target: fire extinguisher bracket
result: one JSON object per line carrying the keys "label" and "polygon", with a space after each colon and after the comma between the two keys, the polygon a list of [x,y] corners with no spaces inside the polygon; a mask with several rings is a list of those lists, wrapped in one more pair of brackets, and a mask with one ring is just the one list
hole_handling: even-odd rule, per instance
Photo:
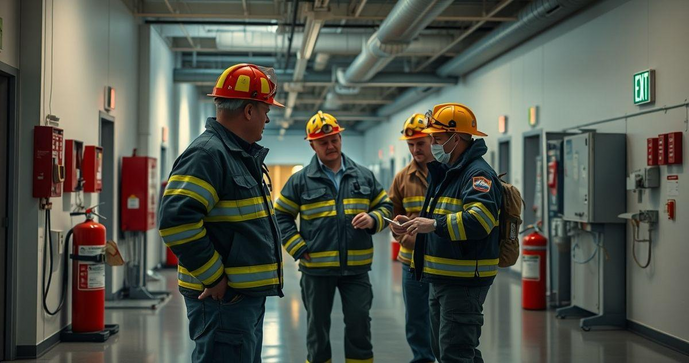
{"label": "fire extinguisher bracket", "polygon": [[72,254],[70,254],[70,258],[74,260],[87,262],[100,263],[105,263],[106,257],[105,259],[105,254],[103,254],[92,256],[83,256]]}

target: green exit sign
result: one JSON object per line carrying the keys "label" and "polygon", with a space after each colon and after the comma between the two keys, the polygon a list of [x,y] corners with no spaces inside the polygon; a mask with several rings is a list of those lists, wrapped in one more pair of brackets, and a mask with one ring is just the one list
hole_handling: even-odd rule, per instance
{"label": "green exit sign", "polygon": [[641,72],[634,74],[633,83],[633,96],[634,104],[637,105],[651,103],[655,101],[655,70],[646,70]]}

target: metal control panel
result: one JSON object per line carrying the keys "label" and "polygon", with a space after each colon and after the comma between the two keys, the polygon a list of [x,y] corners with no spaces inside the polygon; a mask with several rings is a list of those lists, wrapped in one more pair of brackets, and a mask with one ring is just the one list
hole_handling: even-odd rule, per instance
{"label": "metal control panel", "polygon": [[564,219],[570,221],[593,223],[625,223],[617,216],[626,211],[626,136],[622,134],[588,133],[570,136],[564,138]]}

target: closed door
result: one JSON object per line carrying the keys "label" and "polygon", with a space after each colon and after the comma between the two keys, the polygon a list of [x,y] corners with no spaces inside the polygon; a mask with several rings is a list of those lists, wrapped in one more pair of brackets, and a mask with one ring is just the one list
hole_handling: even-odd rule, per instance
{"label": "closed door", "polygon": [[8,265],[7,256],[7,202],[8,152],[9,90],[9,78],[0,74],[0,361],[4,359],[5,355],[5,347],[6,333],[8,329],[5,316],[6,308],[6,279],[7,273],[6,269]]}

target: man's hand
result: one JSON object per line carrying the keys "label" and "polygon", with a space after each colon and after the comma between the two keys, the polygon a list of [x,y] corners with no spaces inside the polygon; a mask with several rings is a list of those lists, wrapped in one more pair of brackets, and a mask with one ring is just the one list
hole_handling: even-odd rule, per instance
{"label": "man's hand", "polygon": [[303,259],[310,262],[311,260],[311,258],[308,252],[304,252],[300,258],[301,259]]}
{"label": "man's hand", "polygon": [[418,217],[414,219],[407,222],[402,225],[402,229],[404,229],[408,235],[413,237],[420,233],[429,233],[435,231],[435,220],[421,217]]}
{"label": "man's hand", "polygon": [[197,299],[202,300],[210,296],[214,300],[221,300],[224,296],[227,290],[228,284],[226,276],[223,276],[222,280],[214,286],[210,288],[205,288],[202,294]]}
{"label": "man's hand", "polygon": [[407,234],[400,234],[400,240],[398,241],[402,247],[409,248],[411,248],[414,243],[415,243],[415,237],[413,237]]}
{"label": "man's hand", "polygon": [[352,221],[352,224],[355,229],[371,229],[375,226],[375,222],[373,218],[369,215],[366,213],[358,213],[360,214],[356,215]]}
{"label": "man's hand", "polygon": [[401,226],[403,224],[411,220],[406,216],[402,215],[398,215],[392,220],[394,220],[400,223],[400,225],[395,224],[393,223],[389,223],[390,229],[397,235],[402,235],[407,234],[407,230]]}

